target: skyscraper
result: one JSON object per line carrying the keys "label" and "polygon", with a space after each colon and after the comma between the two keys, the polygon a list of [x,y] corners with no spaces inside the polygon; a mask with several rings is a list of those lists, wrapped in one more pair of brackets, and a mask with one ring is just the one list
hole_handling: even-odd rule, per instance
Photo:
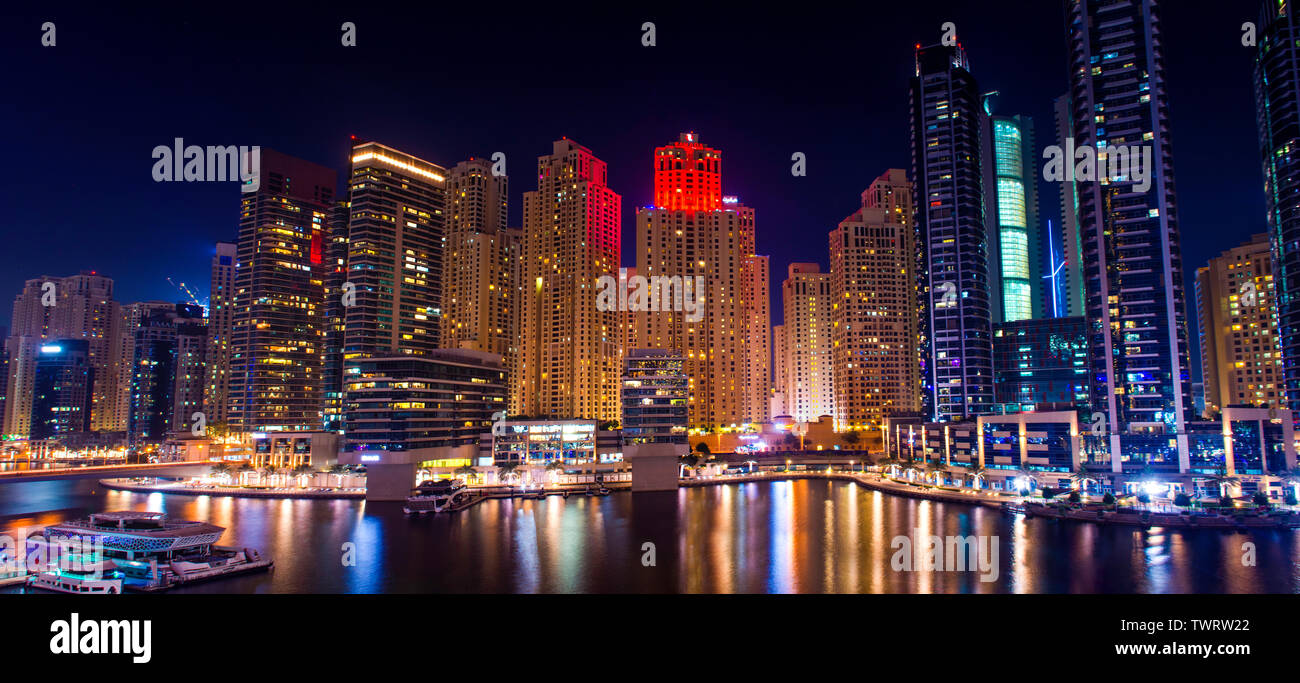
{"label": "skyscraper", "polygon": [[353,147],[348,236],[347,282],[355,287],[355,303],[345,309],[344,364],[362,356],[421,355],[439,347],[441,338],[446,220],[446,169],[376,142],[366,142]]}
{"label": "skyscraper", "polygon": [[337,174],[331,169],[266,149],[261,150],[260,189],[242,195],[234,295],[233,328],[231,348],[228,426],[236,432],[315,430],[321,426],[324,248]]}
{"label": "skyscraper", "polygon": [[917,413],[920,409],[920,370],[917,360],[917,324],[914,215],[911,184],[902,169],[891,169],[877,178],[861,196],[861,207],[829,234],[831,288],[831,334],[835,421],[836,429],[879,428],[884,416]]}
{"label": "skyscraper", "polygon": [[211,277],[207,329],[208,334],[206,367],[207,375],[207,385],[203,401],[203,411],[209,424],[224,424],[227,420],[229,390],[231,337],[233,333],[234,289],[235,266],[237,258],[237,245],[229,242],[217,242],[211,265]]}
{"label": "skyscraper", "polygon": [[597,306],[598,278],[618,273],[621,236],[619,225],[621,197],[607,186],[607,166],[588,149],[567,138],[553,142],[552,153],[538,158],[537,190],[524,193],[523,284],[520,348],[512,378],[512,393],[518,393],[522,415],[551,418],[618,419],[623,320],[619,310],[600,310]]}
{"label": "skyscraper", "polygon": [[46,339],[83,339],[87,341],[86,358],[96,376],[89,411],[89,429],[95,431],[125,431],[125,413],[120,409],[117,382],[121,339],[118,303],[113,300],[114,281],[92,271],[68,277],[44,277],[28,280],[14,303],[10,337],[6,343],[10,358],[10,379],[4,431],[8,434],[27,435],[32,425],[32,401],[37,354]]}
{"label": "skyscraper", "polygon": [[[1078,196],[1074,181],[1066,179],[1058,184],[1060,221],[1053,231],[1050,225],[1046,242],[1048,246],[1050,260],[1052,252],[1058,255],[1050,268],[1051,272],[1059,271],[1051,282],[1058,288],[1056,295],[1058,301],[1056,310],[1052,314],[1056,316],[1084,316],[1084,299],[1082,243],[1078,218]],[[1056,140],[1061,141],[1073,138],[1072,108],[1069,93],[1054,99],[1054,111]]]}
{"label": "skyscraper", "polygon": [[1013,321],[1044,317],[1045,296],[1049,283],[1043,281],[1042,227],[1038,222],[1037,160],[1033,119],[1022,115],[1009,116],[993,113],[996,92],[985,96],[983,124],[984,182],[986,202],[986,217],[990,238],[991,263],[996,265],[990,275],[995,286],[992,294],[994,306],[992,313],[994,322]]}
{"label": "skyscraper", "polygon": [[37,352],[32,390],[30,439],[36,441],[82,432],[91,431],[91,418],[96,370],[90,359],[90,339],[52,339],[40,345]]}
{"label": "skyscraper", "polygon": [[335,202],[326,238],[324,271],[324,313],[325,317],[322,401],[323,430],[338,431],[343,430],[344,396],[343,379],[346,312],[344,285],[347,281],[348,231],[351,203],[346,198]]}
{"label": "skyscraper", "polygon": [[128,425],[129,440],[132,445],[163,442],[169,431],[177,431],[191,427],[193,414],[201,409],[206,376],[205,369],[207,335],[201,305],[178,303],[169,308],[150,310],[134,332],[131,403]]}
{"label": "skyscraper", "polygon": [[683,283],[701,278],[705,289],[696,293],[702,306],[695,319],[681,311],[653,311],[639,315],[637,347],[674,350],[683,356],[690,383],[690,423],[692,428],[723,427],[767,420],[769,411],[770,275],[768,257],[757,255],[753,209],[742,205],[737,198],[721,196],[721,151],[702,144],[695,133],[682,133],[678,141],[655,149],[654,168],[656,205],[637,209],[637,249],[636,272],[638,276],[680,278]]}
{"label": "skyscraper", "polygon": [[447,273],[444,296],[444,347],[475,349],[503,355],[507,369],[513,365],[517,346],[520,300],[521,234],[507,228],[507,176],[493,174],[491,161],[476,158],[458,163],[449,173],[448,190]]}
{"label": "skyscraper", "polygon": [[1266,202],[1276,299],[1278,331],[1284,377],[1285,407],[1300,412],[1300,209],[1293,200],[1300,190],[1300,86],[1300,24],[1297,20],[1294,3],[1265,0],[1262,4],[1254,72],[1256,110],[1260,144],[1260,158],[1265,181]]}
{"label": "skyscraper", "polygon": [[781,388],[785,393],[786,412],[799,422],[816,422],[822,415],[834,415],[834,375],[832,371],[832,309],[831,274],[822,272],[816,263],[791,263],[788,268],[788,277],[782,282],[782,299],[784,316],[783,329],[786,357],[784,361],[787,385]]}
{"label": "skyscraper", "polygon": [[993,403],[989,242],[985,224],[980,125],[981,108],[978,88],[964,48],[959,44],[916,47],[916,73],[910,84],[912,178],[916,188],[920,291],[922,360],[925,412],[936,421],[955,420],[988,413]]}
{"label": "skyscraper", "polygon": [[1246,243],[1225,251],[1197,270],[1195,284],[1205,409],[1216,415],[1227,405],[1244,405],[1263,407],[1286,407],[1283,387],[1284,365],[1277,336],[1278,324],[1275,286],[1268,234],[1259,234]]}
{"label": "skyscraper", "polygon": [[[1184,295],[1159,15],[1157,0],[1067,0],[1073,139],[1058,143],[1067,150],[1091,148],[1097,160],[1096,179],[1077,181],[1086,311],[1089,326],[1094,411],[1103,412],[1109,444],[1102,447],[1115,473],[1125,466],[1187,470],[1186,411],[1191,405]],[[1129,148],[1131,160],[1149,154],[1151,168],[1116,171],[1122,147]],[[1150,185],[1144,190],[1139,176],[1145,173]]]}

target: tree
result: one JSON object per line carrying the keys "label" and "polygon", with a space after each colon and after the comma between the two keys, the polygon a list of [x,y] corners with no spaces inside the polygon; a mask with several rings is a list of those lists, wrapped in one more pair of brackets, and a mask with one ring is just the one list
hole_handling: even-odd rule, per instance
{"label": "tree", "polygon": [[844,433],[841,437],[846,444],[850,446],[855,446],[861,441],[860,433],[855,430],[851,430]]}
{"label": "tree", "polygon": [[517,471],[519,467],[519,463],[512,463],[508,462],[497,466],[500,479],[503,482],[507,481],[512,478],[518,479]]}
{"label": "tree", "polygon": [[226,475],[230,473],[232,469],[231,464],[223,461],[214,464],[210,467],[212,475]]}
{"label": "tree", "polygon": [[1032,490],[1038,485],[1037,472],[1027,467],[1022,466],[1017,473],[1017,480],[1024,480],[1016,482],[1018,486],[1023,484],[1025,488],[1021,490],[1022,494]]}
{"label": "tree", "polygon": [[965,473],[970,480],[972,488],[978,488],[979,483],[983,479],[986,468],[974,463],[972,463],[967,469]]}
{"label": "tree", "polygon": [[1081,502],[1081,495],[1076,491],[1072,491],[1067,495],[1067,500],[1071,503],[1077,503]]}
{"label": "tree", "polygon": [[459,467],[453,472],[463,478],[470,477],[477,474],[477,470],[472,466],[467,464]]}
{"label": "tree", "polygon": [[1252,501],[1256,506],[1266,507],[1270,505],[1270,500],[1267,494],[1261,491],[1257,491],[1252,497]]}
{"label": "tree", "polygon": [[1099,482],[1090,468],[1086,465],[1080,465],[1070,477],[1072,482],[1078,485],[1078,486],[1085,494],[1089,483],[1095,484]]}
{"label": "tree", "polygon": [[701,441],[693,448],[696,452],[707,455],[711,453],[710,449],[706,442]]}
{"label": "tree", "polygon": [[941,478],[947,471],[945,467],[940,463],[936,462],[931,462],[925,464],[925,477],[927,482],[932,475],[935,479],[935,483],[938,484]]}
{"label": "tree", "polygon": [[1173,504],[1178,507],[1189,507],[1192,503],[1192,499],[1187,493],[1180,492],[1175,495],[1173,500]]}
{"label": "tree", "polygon": [[1115,497],[1112,492],[1108,492],[1103,495],[1102,501],[1104,505],[1114,505],[1116,501]]}
{"label": "tree", "polygon": [[605,431],[616,430],[620,428],[620,422],[617,420],[611,420],[609,421],[603,422],[597,427],[601,431]]}
{"label": "tree", "polygon": [[1050,487],[1042,487],[1040,490],[1041,495],[1045,500],[1049,500],[1057,495],[1058,495],[1059,491],[1054,488]]}
{"label": "tree", "polygon": [[1226,468],[1220,468],[1218,472],[1209,475],[1210,482],[1217,487],[1220,498],[1228,497],[1225,489],[1229,487],[1233,487],[1238,485],[1240,481],[1237,477],[1226,474]]}
{"label": "tree", "polygon": [[794,450],[798,449],[799,443],[799,439],[794,433],[787,432],[782,440],[785,447],[789,450]]}

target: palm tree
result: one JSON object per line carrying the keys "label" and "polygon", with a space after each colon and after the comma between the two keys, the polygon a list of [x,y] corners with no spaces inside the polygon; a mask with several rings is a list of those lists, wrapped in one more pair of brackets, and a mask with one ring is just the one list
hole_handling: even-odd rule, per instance
{"label": "palm tree", "polygon": [[267,479],[274,475],[279,469],[273,465],[269,463],[260,468],[263,474],[263,482],[265,483]]}
{"label": "palm tree", "polygon": [[900,461],[894,457],[886,454],[874,463],[881,468],[883,473],[888,475],[890,471],[898,467]]}
{"label": "palm tree", "polygon": [[1208,475],[1209,480],[1217,487],[1220,499],[1226,495],[1225,490],[1228,487],[1232,487],[1237,486],[1240,482],[1239,478],[1235,476],[1226,474],[1226,468],[1221,468],[1218,472]]}
{"label": "palm tree", "polygon": [[925,478],[927,482],[932,475],[934,476],[936,485],[938,485],[941,477],[947,472],[946,468],[939,462],[930,462],[925,465]]}
{"label": "palm tree", "polygon": [[1092,470],[1085,464],[1081,464],[1070,476],[1071,481],[1079,486],[1086,495],[1089,481],[1095,484],[1099,481],[1093,474]]}
{"label": "palm tree", "polygon": [[467,464],[459,467],[454,471],[455,474],[460,476],[463,478],[473,476],[477,474],[477,470],[473,467]]}
{"label": "palm tree", "polygon": [[849,430],[841,436],[842,440],[849,446],[854,446],[858,444],[861,438],[859,432],[855,430]]}
{"label": "palm tree", "polygon": [[979,482],[983,479],[986,468],[975,463],[973,463],[965,470],[965,475],[970,479],[972,488],[979,488]]}
{"label": "palm tree", "polygon": [[1017,479],[1027,479],[1028,489],[1031,490],[1039,484],[1037,479],[1038,473],[1026,466],[1022,466],[1017,472]]}
{"label": "palm tree", "polygon": [[232,469],[231,464],[223,461],[215,463],[211,467],[211,474],[218,476],[225,475],[229,475]]}
{"label": "palm tree", "polygon": [[498,466],[499,478],[503,483],[512,478],[518,479],[517,469],[519,468],[519,463],[506,463]]}

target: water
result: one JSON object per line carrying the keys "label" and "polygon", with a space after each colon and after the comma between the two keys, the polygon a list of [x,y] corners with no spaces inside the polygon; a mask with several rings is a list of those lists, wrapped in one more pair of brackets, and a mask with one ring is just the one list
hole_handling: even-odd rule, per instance
{"label": "water", "polygon": [[[173,591],[177,593],[678,592],[1055,593],[1279,593],[1300,591],[1300,533],[1287,531],[1151,530],[1027,518],[986,508],[893,497],[845,481],[805,480],[722,485],[655,494],[615,493],[609,496],[489,501],[454,515],[407,518],[396,503],[238,499],[106,491],[91,482],[40,482],[0,485],[0,528],[39,527],[102,510],[159,510],[179,518],[210,521],[228,529],[220,544],[256,547],[275,558],[275,571],[214,581]],[[982,582],[978,572],[904,572],[891,569],[892,540],[899,535],[917,537],[917,528],[938,536],[997,536],[997,580]],[[1244,542],[1255,543],[1257,566],[1242,566]],[[655,566],[643,566],[645,542],[654,543]],[[343,565],[348,550],[356,563]]]}

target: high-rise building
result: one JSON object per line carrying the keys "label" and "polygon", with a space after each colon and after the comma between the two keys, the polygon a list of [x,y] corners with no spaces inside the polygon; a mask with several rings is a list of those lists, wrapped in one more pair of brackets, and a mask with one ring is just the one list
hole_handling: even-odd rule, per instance
{"label": "high-rise building", "polygon": [[1037,161],[1033,120],[1025,115],[1010,116],[993,113],[995,94],[985,95],[981,145],[984,155],[984,184],[989,242],[994,323],[1044,317],[1045,297],[1048,283],[1043,281],[1042,228],[1038,222]]}
{"label": "high-rise building", "polygon": [[902,169],[891,169],[877,178],[861,196],[861,207],[829,234],[832,367],[836,429],[876,429],[888,415],[916,414],[920,409],[920,370],[917,360],[917,304],[916,299],[914,211],[911,183]]}
{"label": "high-rise building", "polygon": [[208,332],[206,370],[208,375],[202,410],[209,424],[225,424],[227,420],[229,390],[231,337],[233,330],[235,267],[237,256],[237,245],[229,242],[217,242],[211,265],[211,278],[207,327]]}
{"label": "high-rise building", "polygon": [[957,420],[988,413],[993,405],[991,326],[993,308],[982,176],[980,94],[964,48],[960,45],[916,47],[916,72],[910,83],[912,177],[915,187],[921,307],[920,334],[925,413],[936,421]]}
{"label": "high-rise building", "polygon": [[9,339],[6,343],[10,359],[10,398],[7,402],[4,433],[25,436],[31,430],[33,385],[39,348],[49,339],[83,339],[87,341],[87,358],[96,378],[91,401],[89,430],[111,432],[125,431],[125,416],[119,404],[118,378],[121,337],[118,303],[113,300],[113,280],[93,272],[84,272],[70,277],[43,277],[27,281],[22,292],[15,299]]}
{"label": "high-rise building", "polygon": [[[1157,0],[1067,0],[1067,24],[1069,42],[1073,140],[1061,141],[1062,150],[1091,150],[1099,167],[1094,180],[1077,179],[1086,314],[1089,324],[1094,411],[1104,413],[1108,444],[1103,447],[1113,471],[1148,466],[1155,470],[1187,469],[1186,414],[1191,405],[1185,301],[1169,132],[1168,105]],[[1079,152],[1064,153],[1065,164],[1076,164]],[[1126,169],[1119,164],[1125,155],[1131,160]]]}
{"label": "high-rise building", "polygon": [[170,431],[179,431],[191,427],[193,414],[201,411],[206,378],[207,336],[202,307],[194,304],[177,303],[168,309],[151,310],[134,331],[131,402],[128,424],[129,441],[133,445],[162,442]]}
{"label": "high-rise building", "polygon": [[143,302],[137,302],[120,306],[119,326],[121,340],[117,351],[118,355],[117,390],[121,412],[126,416],[126,431],[129,439],[131,413],[133,408],[135,375],[135,353],[137,333],[152,315],[167,315],[175,310],[176,303],[158,300]]}
{"label": "high-rise building", "polygon": [[684,359],[671,350],[645,349],[630,349],[626,357],[626,366],[622,382],[622,432],[624,443],[636,444],[651,443],[664,443],[681,444],[686,451],[688,416],[688,379],[684,369]]}
{"label": "high-rise building", "polygon": [[1216,415],[1226,406],[1286,407],[1283,380],[1285,370],[1278,340],[1277,300],[1268,234],[1258,234],[1247,243],[1225,251],[1197,270],[1195,284],[1205,410]]}
{"label": "high-rise building", "polygon": [[695,292],[700,308],[694,312],[657,310],[639,314],[635,346],[675,351],[683,357],[690,382],[690,424],[692,428],[724,427],[768,420],[770,408],[770,266],[766,256],[757,255],[753,209],[721,194],[721,151],[702,144],[694,133],[682,133],[677,142],[655,149],[654,162],[656,206],[637,209],[636,274],[646,278],[664,277],[683,284],[703,282],[703,292]]}
{"label": "high-rise building", "polygon": [[1015,321],[995,324],[993,335],[995,381],[995,394],[1000,413],[1067,411],[1082,412],[1084,418],[1090,417],[1091,395],[1088,366],[1087,328],[1084,317],[1056,317],[1043,319]]}
{"label": "high-rise building", "polygon": [[788,268],[788,276],[781,285],[784,316],[783,329],[786,357],[784,361],[787,384],[784,388],[787,412],[798,422],[817,422],[822,415],[835,415],[834,374],[832,368],[833,318],[832,275],[821,271],[816,263],[791,263]]}
{"label": "high-rise building", "polygon": [[787,408],[786,394],[785,393],[789,383],[789,378],[786,365],[787,349],[783,325],[775,325],[773,329],[772,341],[773,359],[773,386],[771,394],[770,416],[774,418],[780,416],[789,416],[790,412]]}
{"label": "high-rise building", "polygon": [[96,369],[90,358],[91,339],[51,339],[40,345],[37,351],[31,400],[30,439],[36,441],[91,431]]}
{"label": "high-rise building", "polygon": [[621,238],[619,223],[621,197],[607,186],[607,166],[588,149],[567,138],[553,142],[552,153],[538,158],[537,190],[524,193],[524,220],[520,351],[511,380],[512,392],[519,396],[521,414],[534,417],[617,420],[620,412],[619,392],[624,317],[619,310],[600,310],[596,304],[599,277],[618,274]]}
{"label": "high-rise building", "polygon": [[332,169],[263,148],[261,152],[260,185],[256,191],[242,194],[234,293],[233,330],[231,337],[228,425],[235,432],[299,431],[320,429],[322,411],[324,249],[334,198],[336,174]]}
{"label": "high-rise building", "polygon": [[324,308],[325,320],[322,401],[323,430],[340,432],[343,428],[343,381],[346,310],[344,296],[352,296],[343,288],[347,281],[348,231],[351,202],[345,199],[336,201],[333,208],[325,245]]}
{"label": "high-rise building", "polygon": [[[1281,388],[1285,393],[1285,407],[1300,412],[1300,209],[1293,199],[1300,191],[1300,32],[1295,3],[1264,0],[1260,17],[1254,73],[1257,118],[1260,146],[1259,153],[1265,181],[1266,205],[1276,298],[1277,320],[1283,375]],[[1207,378],[1207,409],[1212,401]]]}
{"label": "high-rise building", "polygon": [[[1049,313],[1055,317],[1066,316],[1084,316],[1084,299],[1082,243],[1078,218],[1078,196],[1074,180],[1066,179],[1058,184],[1060,223],[1054,228],[1049,224],[1045,241],[1047,245],[1048,272],[1056,276],[1048,280],[1055,289],[1048,301],[1054,301],[1054,307]],[[1074,137],[1073,115],[1069,93],[1054,99],[1054,110],[1056,141],[1063,141]]]}
{"label": "high-rise building", "polygon": [[345,310],[344,358],[345,372],[353,359],[367,356],[420,355],[439,348],[441,338],[447,193],[446,189],[447,171],[439,166],[372,141],[353,147],[348,234],[347,282],[355,287],[355,302]]}
{"label": "high-rise building", "polygon": [[444,295],[444,347],[475,349],[503,355],[507,369],[512,366],[517,348],[520,301],[521,233],[507,228],[507,176],[493,174],[491,161],[476,158],[461,162],[450,170],[448,180],[447,274]]}

